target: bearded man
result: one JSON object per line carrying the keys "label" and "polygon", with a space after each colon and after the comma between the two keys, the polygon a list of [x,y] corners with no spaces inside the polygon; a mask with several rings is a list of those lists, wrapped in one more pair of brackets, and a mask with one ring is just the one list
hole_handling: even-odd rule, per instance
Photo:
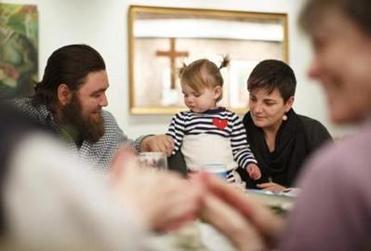
{"label": "bearded man", "polygon": [[109,86],[105,63],[101,55],[89,45],[75,44],[62,47],[53,52],[47,62],[43,78],[35,87],[35,93],[32,97],[13,100],[14,104],[22,111],[46,126],[52,129],[66,141],[70,146],[76,150],[81,158],[102,167],[108,167],[116,150],[123,144],[130,144],[138,151],[159,151],[170,153],[172,149],[172,142],[164,135],[139,137],[136,141],[130,140],[119,127],[112,114],[102,109],[109,104],[105,93]]}

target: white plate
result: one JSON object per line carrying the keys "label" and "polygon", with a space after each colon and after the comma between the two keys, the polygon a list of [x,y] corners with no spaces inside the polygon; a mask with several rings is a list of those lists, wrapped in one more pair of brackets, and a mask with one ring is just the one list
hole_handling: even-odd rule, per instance
{"label": "white plate", "polygon": [[273,192],[254,189],[249,189],[245,191],[247,195],[271,207],[278,207],[284,210],[289,210],[293,207],[294,203],[296,197],[291,195],[287,195],[283,193],[273,193]]}

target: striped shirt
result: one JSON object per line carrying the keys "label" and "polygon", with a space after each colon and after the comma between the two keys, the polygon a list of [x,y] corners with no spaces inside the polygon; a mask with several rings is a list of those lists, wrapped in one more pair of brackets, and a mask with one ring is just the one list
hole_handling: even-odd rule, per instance
{"label": "striped shirt", "polygon": [[[224,108],[221,107],[216,109],[207,111],[203,113],[197,113],[190,111],[186,111],[178,113],[173,117],[170,125],[167,134],[173,138],[174,142],[174,154],[181,149],[186,136],[197,139],[205,136],[216,136],[226,139],[232,151],[233,159],[237,162],[238,166],[245,168],[249,163],[257,163],[248,143],[246,133],[242,122],[236,114]],[[217,158],[218,149],[225,149],[217,145],[218,143],[224,141],[214,140],[216,137],[209,137],[210,141],[208,144],[198,142],[192,145],[197,147],[199,143],[204,147],[208,147],[207,152],[210,156],[211,160]],[[196,152],[192,152],[192,154],[199,155],[195,157],[201,158],[200,154]]]}

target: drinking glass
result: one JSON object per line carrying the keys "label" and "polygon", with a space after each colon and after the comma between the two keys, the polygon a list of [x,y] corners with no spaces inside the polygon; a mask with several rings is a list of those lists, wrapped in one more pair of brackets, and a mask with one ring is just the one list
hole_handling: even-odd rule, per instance
{"label": "drinking glass", "polygon": [[167,158],[166,154],[162,152],[141,152],[138,157],[140,164],[144,166],[151,167],[161,170],[165,170],[168,169]]}

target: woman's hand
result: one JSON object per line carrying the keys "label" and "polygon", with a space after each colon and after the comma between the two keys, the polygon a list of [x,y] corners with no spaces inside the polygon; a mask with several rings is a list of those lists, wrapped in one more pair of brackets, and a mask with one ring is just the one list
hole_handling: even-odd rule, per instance
{"label": "woman's hand", "polygon": [[205,186],[207,191],[204,196],[204,206],[200,216],[206,221],[213,225],[230,240],[239,251],[254,250],[264,250],[264,247],[274,247],[278,236],[281,232],[284,226],[283,219],[273,214],[268,208],[249,197],[244,193],[232,188],[227,184],[212,176],[203,173],[193,176],[193,180],[197,181]]}
{"label": "woman's hand", "polygon": [[110,176],[114,191],[117,196],[124,207],[131,207],[145,223],[149,229],[157,231],[165,231],[179,227],[186,222],[194,219],[197,215],[201,206],[201,199],[203,192],[203,188],[202,184],[195,184],[191,185],[189,181],[184,179],[172,173],[155,170],[151,168],[140,168],[133,152],[127,149],[120,149],[114,158],[110,172]]}
{"label": "woman's hand", "polygon": [[173,150],[174,146],[174,145],[173,141],[171,137],[167,135],[155,135],[151,136],[148,136],[143,139],[140,146],[141,151],[158,152],[163,152],[167,154],[167,156],[170,156]]}
{"label": "woman's hand", "polygon": [[257,184],[257,187],[262,189],[262,190],[274,192],[280,192],[286,189],[287,188],[283,186],[273,182],[269,182],[265,183]]}

